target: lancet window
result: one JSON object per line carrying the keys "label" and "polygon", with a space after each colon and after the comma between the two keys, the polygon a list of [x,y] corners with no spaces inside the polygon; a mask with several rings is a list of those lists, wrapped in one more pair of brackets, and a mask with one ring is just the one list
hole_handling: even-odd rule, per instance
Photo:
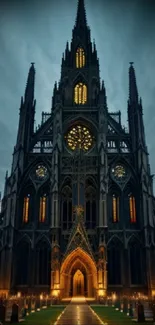
{"label": "lancet window", "polygon": [[76,52],[76,68],[81,68],[85,66],[85,53],[83,49],[82,48],[78,48]]}
{"label": "lancet window", "polygon": [[130,222],[132,223],[136,223],[136,209],[135,198],[131,193],[129,196],[129,206],[130,218]]}
{"label": "lancet window", "polygon": [[39,217],[39,222],[43,223],[43,221],[44,223],[46,219],[46,215],[47,201],[47,197],[45,193],[41,198],[40,196],[40,202]]}
{"label": "lancet window", "polygon": [[80,104],[84,105],[87,101],[87,86],[81,82],[77,84],[74,89],[74,100],[75,104]]}
{"label": "lancet window", "polygon": [[23,212],[23,221],[24,223],[28,223],[29,219],[29,214],[30,200],[30,194],[28,194],[24,197]]}
{"label": "lancet window", "polygon": [[119,221],[119,197],[115,194],[113,194],[112,197],[112,221],[115,223]]}

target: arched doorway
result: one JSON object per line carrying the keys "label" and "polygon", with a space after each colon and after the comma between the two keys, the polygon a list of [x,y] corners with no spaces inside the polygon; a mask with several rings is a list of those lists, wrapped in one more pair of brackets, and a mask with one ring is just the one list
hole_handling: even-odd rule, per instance
{"label": "arched doorway", "polygon": [[96,265],[91,256],[83,250],[81,248],[77,248],[68,255],[63,262],[61,267],[60,276],[60,284],[61,298],[73,297],[74,296],[79,295],[83,295],[89,297],[96,297],[97,281],[97,272]]}
{"label": "arched doorway", "polygon": [[83,273],[79,270],[77,270],[74,275],[73,278],[73,296],[84,296],[84,277]]}

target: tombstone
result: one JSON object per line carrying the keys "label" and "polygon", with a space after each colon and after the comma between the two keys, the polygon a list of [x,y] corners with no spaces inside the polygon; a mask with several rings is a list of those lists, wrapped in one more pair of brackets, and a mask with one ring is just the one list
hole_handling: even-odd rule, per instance
{"label": "tombstone", "polygon": [[40,308],[42,308],[43,304],[43,300],[41,298],[40,300]]}
{"label": "tombstone", "polygon": [[121,308],[121,302],[119,298],[118,303],[118,310],[122,309]]}
{"label": "tombstone", "polygon": [[121,301],[120,304],[120,311],[123,312],[123,301]]}
{"label": "tombstone", "polygon": [[108,302],[107,297],[105,301],[105,306],[108,306]]}
{"label": "tombstone", "polygon": [[115,309],[118,310],[119,310],[120,306],[120,302],[117,298],[115,301]]}
{"label": "tombstone", "polygon": [[45,297],[42,301],[42,307],[43,309],[47,308],[47,299]]}
{"label": "tombstone", "polygon": [[28,301],[26,299],[24,302],[24,309],[26,313],[27,316],[28,313]]}
{"label": "tombstone", "polygon": [[153,317],[153,322],[155,322],[155,302],[152,307]]}
{"label": "tombstone", "polygon": [[141,302],[138,303],[137,314],[138,314],[137,317],[137,321],[140,323],[145,322],[144,307]]}
{"label": "tombstone", "polygon": [[10,322],[13,323],[18,323],[19,321],[19,308],[18,304],[14,303],[12,306],[12,311],[11,318]]}
{"label": "tombstone", "polygon": [[2,304],[0,306],[0,321],[4,322],[5,320],[6,310],[6,306]]}
{"label": "tombstone", "polygon": [[133,313],[133,306],[132,301],[129,305],[129,316],[133,318],[134,314]]}
{"label": "tombstone", "polygon": [[35,300],[31,300],[31,312],[34,312],[35,310],[35,303],[36,305]]}
{"label": "tombstone", "polygon": [[22,313],[22,318],[25,318],[27,313],[27,309],[24,307],[23,306],[22,311],[21,315]]}
{"label": "tombstone", "polygon": [[48,297],[47,302],[47,303],[48,308],[51,304],[51,301]]}
{"label": "tombstone", "polygon": [[28,299],[27,302],[27,315],[29,315],[31,311],[31,299]]}
{"label": "tombstone", "polygon": [[124,299],[123,304],[123,312],[127,314],[128,312],[128,303],[127,299]]}
{"label": "tombstone", "polygon": [[152,313],[153,323],[154,325],[155,323],[155,302],[154,301],[150,303],[149,302],[149,307]]}
{"label": "tombstone", "polygon": [[37,297],[35,306],[37,311],[40,311],[40,299],[38,298]]}

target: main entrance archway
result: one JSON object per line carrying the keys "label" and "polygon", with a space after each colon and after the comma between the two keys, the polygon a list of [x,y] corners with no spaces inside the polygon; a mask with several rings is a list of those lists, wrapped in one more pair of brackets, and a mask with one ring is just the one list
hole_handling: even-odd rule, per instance
{"label": "main entrance archway", "polygon": [[79,270],[77,270],[74,275],[73,278],[73,296],[84,296],[84,277],[83,273]]}
{"label": "main entrance archway", "polygon": [[95,263],[90,255],[80,248],[77,248],[68,255],[63,262],[61,267],[60,276],[60,282],[61,298],[64,298],[82,295],[89,297],[96,297],[97,281],[97,271]]}

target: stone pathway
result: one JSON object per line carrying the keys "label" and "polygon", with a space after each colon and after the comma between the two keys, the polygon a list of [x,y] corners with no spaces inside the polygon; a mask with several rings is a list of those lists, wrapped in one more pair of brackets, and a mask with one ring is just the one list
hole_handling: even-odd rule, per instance
{"label": "stone pathway", "polygon": [[61,316],[54,325],[99,325],[104,324],[103,322],[98,319],[98,318],[93,312],[90,308],[86,301],[85,297],[75,298],[77,297],[73,298],[69,304],[66,308]]}

